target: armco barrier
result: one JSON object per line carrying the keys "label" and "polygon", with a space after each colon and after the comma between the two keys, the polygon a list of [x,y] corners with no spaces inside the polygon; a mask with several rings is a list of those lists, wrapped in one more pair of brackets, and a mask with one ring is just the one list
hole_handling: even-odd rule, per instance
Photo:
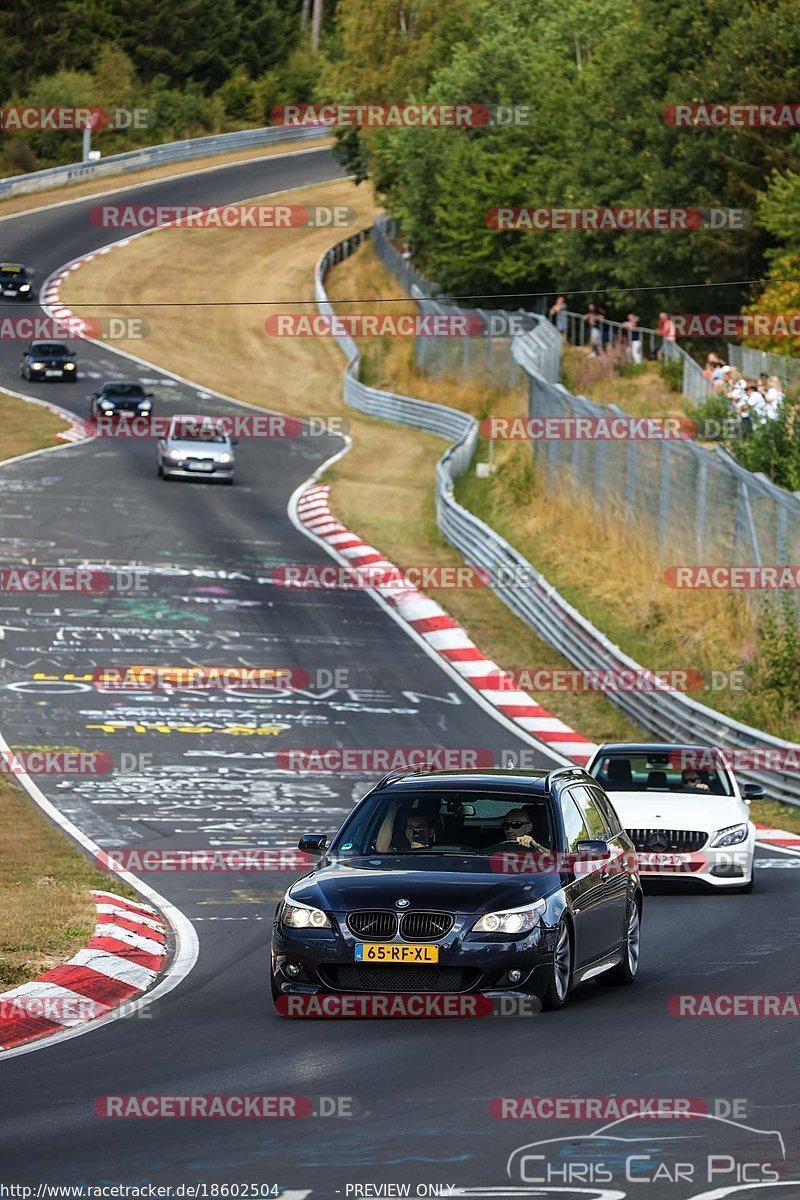
{"label": "armco barrier", "polygon": [[24,175],[0,179],[0,198],[36,192],[77,182],[118,174],[124,174],[159,165],[226,153],[239,150],[319,137],[328,131],[327,126],[312,125],[305,127],[277,126],[246,130],[163,144],[139,149],[92,161],[55,167]]}
{"label": "armco barrier", "polygon": [[789,356],[728,343],[727,352],[728,363],[749,378],[755,379],[759,374],[776,375],[786,387],[794,389],[800,386],[800,359]]}
{"label": "armco barrier", "polygon": [[[486,568],[497,581],[492,587],[505,604],[544,640],[578,669],[629,670],[640,672],[644,669],[611,642],[564,599],[519,552],[489,526],[460,505],[454,497],[454,481],[468,470],[478,441],[478,427],[474,417],[448,407],[370,388],[359,381],[360,356],[356,343],[348,336],[336,338],[347,359],[344,380],[344,402],[370,415],[423,429],[452,442],[436,466],[436,503],[438,526],[448,541],[462,553],[470,564]],[[670,742],[695,742],[733,750],[788,751],[800,754],[800,747],[738,722],[698,702],[684,693],[662,690],[655,692],[608,692],[608,696],[626,715],[656,738]],[[329,268],[347,258],[370,234],[365,229],[330,248],[316,264],[315,293],[320,312],[330,315],[335,312],[323,285]],[[769,796],[800,807],[800,773],[740,770],[741,777],[764,785]],[[536,364],[548,360],[546,322],[542,322],[534,331],[514,338],[512,351],[518,364],[529,374],[536,372]],[[501,568],[509,570],[504,583]]]}

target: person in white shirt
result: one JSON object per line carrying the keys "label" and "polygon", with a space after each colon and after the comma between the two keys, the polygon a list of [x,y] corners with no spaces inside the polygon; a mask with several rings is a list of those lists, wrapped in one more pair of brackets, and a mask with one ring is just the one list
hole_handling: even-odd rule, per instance
{"label": "person in white shirt", "polygon": [[767,419],[775,419],[779,414],[785,397],[778,377],[774,375],[769,377],[767,389],[765,393],[766,409]]}
{"label": "person in white shirt", "polygon": [[765,424],[767,419],[766,412],[766,404],[765,397],[754,383],[750,384],[748,392],[747,402],[753,421],[755,425],[761,425]]}

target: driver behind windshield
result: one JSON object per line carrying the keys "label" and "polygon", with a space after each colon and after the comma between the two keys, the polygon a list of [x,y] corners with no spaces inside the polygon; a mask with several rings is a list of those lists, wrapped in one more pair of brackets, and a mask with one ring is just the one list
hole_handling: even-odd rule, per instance
{"label": "driver behind windshield", "polygon": [[515,808],[506,813],[502,823],[505,837],[501,845],[506,845],[511,842],[527,849],[532,849],[543,854],[547,853],[546,849],[535,840],[532,834],[533,828],[533,821],[528,811],[523,808]]}
{"label": "driver behind windshield", "polygon": [[426,849],[434,844],[434,833],[430,821],[424,816],[417,814],[408,817],[405,823],[404,829],[405,837],[410,850]]}

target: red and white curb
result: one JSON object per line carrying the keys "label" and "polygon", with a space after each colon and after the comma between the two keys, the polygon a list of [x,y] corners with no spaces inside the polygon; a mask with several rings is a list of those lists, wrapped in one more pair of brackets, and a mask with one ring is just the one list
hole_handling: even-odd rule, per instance
{"label": "red and white curb", "polygon": [[166,965],[168,957],[168,926],[155,909],[143,903],[131,901],[110,892],[92,891],[97,911],[97,922],[94,934],[85,947],[66,963],[49,970],[35,980],[0,994],[0,1051],[107,1016],[121,1003],[138,999],[152,986]]}
{"label": "red and white curb", "polygon": [[774,849],[789,853],[800,854],[800,834],[790,832],[763,826],[756,824],[756,841],[763,847]]}
{"label": "red and white curb", "polygon": [[[539,705],[526,693],[514,689],[513,680],[494,662],[486,658],[465,632],[440,605],[410,585],[398,587],[398,569],[375,548],[367,544],[335,519],[329,507],[327,485],[316,485],[308,488],[297,500],[296,511],[301,524],[356,567],[369,567],[378,577],[375,588],[430,647],[501,713],[538,740],[581,765],[585,765],[598,747]],[[386,571],[387,581],[383,586],[380,581],[380,571]]]}

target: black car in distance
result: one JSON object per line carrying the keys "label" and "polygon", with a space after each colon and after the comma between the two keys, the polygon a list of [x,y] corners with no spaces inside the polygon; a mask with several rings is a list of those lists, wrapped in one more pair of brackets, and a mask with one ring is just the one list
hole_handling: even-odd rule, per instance
{"label": "black car in distance", "polygon": [[562,767],[546,773],[522,771],[406,772],[388,774],[358,803],[329,843],[324,835],[305,835],[299,849],[321,857],[318,865],[289,887],[276,912],[271,951],[272,999],[299,994],[429,992],[535,995],[550,1009],[562,1008],[573,986],[594,977],[603,983],[632,984],[639,966],[642,893],[633,846],[600,784],[580,768]]}
{"label": "black car in distance", "polygon": [[27,269],[23,264],[17,263],[0,262],[0,296],[14,299],[24,302],[30,302],[34,297],[33,281],[33,272]]}
{"label": "black car in distance", "polygon": [[30,381],[48,379],[76,382],[77,374],[76,354],[63,343],[47,341],[31,341],[23,353],[19,370],[20,376]]}
{"label": "black car in distance", "polygon": [[112,416],[122,414],[131,414],[137,416],[148,417],[152,415],[153,395],[147,392],[141,383],[134,381],[107,381],[89,397],[90,410],[89,415],[91,419],[95,420],[102,416]]}

